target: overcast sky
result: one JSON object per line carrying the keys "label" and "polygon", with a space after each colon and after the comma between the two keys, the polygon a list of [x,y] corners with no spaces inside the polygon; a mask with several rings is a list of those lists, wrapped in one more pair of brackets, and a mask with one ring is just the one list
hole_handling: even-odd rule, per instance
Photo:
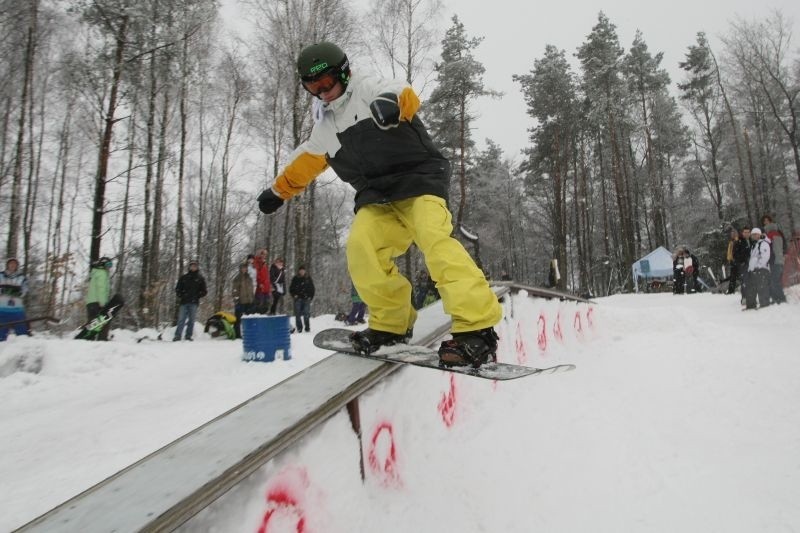
{"label": "overcast sky", "polygon": [[[532,126],[518,84],[511,80],[512,74],[525,74],[532,69],[534,60],[542,56],[546,45],[551,44],[566,51],[570,59],[596,23],[598,14],[601,9],[616,26],[621,45],[627,51],[638,29],[642,31],[651,53],[664,52],[663,65],[671,75],[673,88],[681,76],[677,63],[683,60],[687,47],[695,42],[697,32],[705,30],[715,50],[721,48],[718,36],[728,31],[729,22],[737,16],[747,19],[766,17],[772,10],[778,9],[793,22],[793,29],[797,31],[800,20],[800,0],[678,0],[658,2],[635,0],[616,0],[604,4],[587,0],[556,0],[549,2],[533,2],[526,0],[445,0],[445,13],[441,20],[442,36],[453,14],[458,14],[470,36],[485,38],[475,54],[486,68],[485,87],[506,93],[501,100],[479,99],[474,108],[479,115],[473,137],[482,148],[487,137],[499,144],[507,156],[520,159],[519,152],[527,143],[527,128]],[[230,25],[240,18],[237,0],[222,0],[224,16]],[[792,40],[793,57],[800,57],[800,42]],[[369,0],[354,0],[353,5],[367,7]],[[432,57],[439,58],[441,50],[438,46]]]}

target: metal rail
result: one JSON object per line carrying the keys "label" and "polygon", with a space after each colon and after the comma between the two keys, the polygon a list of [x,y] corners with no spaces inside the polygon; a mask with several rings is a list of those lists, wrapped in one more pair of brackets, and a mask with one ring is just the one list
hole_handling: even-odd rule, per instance
{"label": "metal rail", "polygon": [[[166,532],[175,530],[247,477],[400,367],[398,365],[334,354],[237,406],[65,502],[15,531],[22,532],[50,532],[79,531],[83,533]],[[415,328],[414,343],[429,346],[449,332],[450,321],[439,303],[422,310]],[[499,298],[510,292],[510,286],[493,287]]]}

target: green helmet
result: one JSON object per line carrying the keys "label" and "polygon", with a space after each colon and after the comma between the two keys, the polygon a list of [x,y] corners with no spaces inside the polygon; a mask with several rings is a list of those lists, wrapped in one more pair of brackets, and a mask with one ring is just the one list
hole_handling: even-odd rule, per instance
{"label": "green helmet", "polygon": [[313,80],[323,74],[333,71],[345,87],[350,79],[350,71],[348,58],[344,52],[335,44],[328,42],[322,42],[305,47],[300,53],[297,62],[298,72],[302,80],[309,81]]}

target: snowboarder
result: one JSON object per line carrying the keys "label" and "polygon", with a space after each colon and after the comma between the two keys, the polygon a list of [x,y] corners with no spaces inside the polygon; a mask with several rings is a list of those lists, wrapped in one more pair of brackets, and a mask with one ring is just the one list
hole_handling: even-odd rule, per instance
{"label": "snowboarder", "polygon": [[446,200],[451,169],[449,161],[436,148],[417,113],[420,103],[413,89],[404,82],[371,78],[352,71],[346,54],[332,42],[321,42],[304,48],[298,58],[297,65],[302,87],[315,97],[311,108],[315,123],[309,140],[296,149],[289,163],[258,199],[260,210],[267,214],[276,212],[285,201],[300,193],[328,166],[355,188],[355,214],[346,248],[349,272],[357,291],[370,309],[369,328],[353,334],[352,343],[366,351],[374,351],[378,346],[406,342],[416,319],[416,311],[411,304],[411,284],[400,273],[394,262],[414,241],[422,252],[431,275],[453,320],[451,340],[444,341],[439,349],[441,364],[480,366],[496,352],[498,338],[493,327],[501,319],[502,309],[483,274],[460,243],[451,236],[453,228]]}

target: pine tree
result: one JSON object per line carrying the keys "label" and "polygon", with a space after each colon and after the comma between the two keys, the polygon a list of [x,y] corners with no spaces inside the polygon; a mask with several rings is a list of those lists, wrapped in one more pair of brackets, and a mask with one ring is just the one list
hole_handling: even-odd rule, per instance
{"label": "pine tree", "polygon": [[[627,95],[626,87],[621,76],[621,62],[624,51],[620,46],[616,27],[601,11],[597,23],[578,50],[577,56],[581,64],[583,77],[581,87],[586,99],[585,103],[589,126],[592,130],[592,135],[597,142],[596,156],[598,160],[603,207],[603,239],[605,256],[618,256],[617,269],[620,284],[627,278],[623,274],[635,260],[634,209],[630,183],[626,170],[626,142],[622,139]],[[611,218],[611,203],[608,197],[607,184],[609,172],[616,202],[616,219]]]}
{"label": "pine tree", "polygon": [[[528,108],[528,114],[537,121],[537,126],[531,129],[531,139],[533,146],[525,151],[529,160],[523,165],[526,175],[527,188],[535,196],[541,196],[547,208],[547,217],[552,240],[553,258],[557,259],[561,273],[567,271],[567,183],[570,165],[573,159],[575,139],[578,128],[577,121],[576,89],[573,76],[563,50],[559,50],[548,44],[543,58],[535,61],[533,70],[527,75],[513,76],[514,80],[520,82]],[[556,284],[560,288],[565,288],[566,276],[562,275]]]}
{"label": "pine tree", "polygon": [[699,171],[705,180],[709,194],[716,208],[718,219],[723,221],[723,201],[719,154],[722,141],[722,131],[719,113],[722,103],[715,77],[716,71],[705,35],[699,32],[696,44],[689,47],[685,60],[679,63],[680,68],[687,72],[687,76],[684,82],[678,84],[681,94],[681,99],[686,102],[690,112],[700,132],[700,137],[695,139],[695,160]]}
{"label": "pine tree", "polygon": [[662,175],[658,172],[653,137],[653,108],[659,95],[666,94],[670,82],[669,75],[661,66],[664,53],[658,53],[654,56],[650,53],[641,33],[637,31],[634,41],[629,52],[623,60],[623,72],[627,79],[629,93],[636,100],[645,147],[644,156],[651,202],[651,216],[655,242],[650,242],[648,248],[651,249],[659,245],[668,246],[667,227],[667,219],[664,184]]}
{"label": "pine tree", "polygon": [[498,93],[485,88],[483,82],[484,66],[473,56],[473,52],[480,44],[483,38],[469,37],[459,18],[455,15],[452,19],[453,24],[447,31],[442,43],[442,61],[436,65],[437,84],[426,106],[434,139],[439,145],[454,167],[454,174],[458,177],[459,191],[459,201],[456,213],[456,226],[461,225],[467,201],[467,174],[474,143],[471,134],[471,125],[475,117],[471,114],[470,105],[472,100],[481,96],[494,96]]}

